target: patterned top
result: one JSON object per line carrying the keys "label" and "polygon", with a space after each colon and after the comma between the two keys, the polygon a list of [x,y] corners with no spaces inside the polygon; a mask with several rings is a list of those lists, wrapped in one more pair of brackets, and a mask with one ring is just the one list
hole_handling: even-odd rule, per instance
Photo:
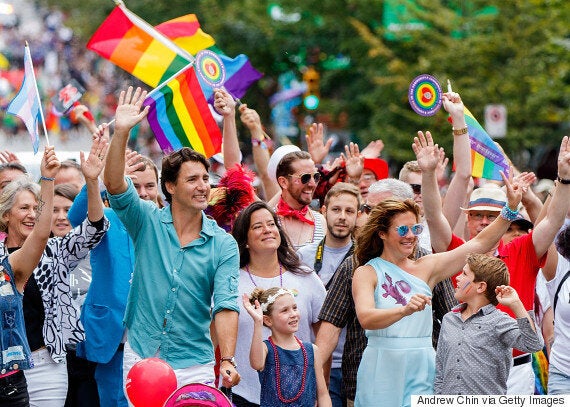
{"label": "patterned top", "polygon": [[[264,340],[268,350],[264,370],[258,372],[261,385],[261,398],[260,407],[304,407],[315,406],[317,398],[316,383],[316,379],[314,367],[314,349],[312,343],[308,342],[302,342],[307,353],[308,363],[304,391],[298,399],[291,403],[282,403],[277,395],[276,369],[273,349],[268,340]],[[302,382],[302,376],[304,365],[302,349],[292,350],[286,350],[276,345],[279,358],[280,368],[280,386],[282,396],[286,399],[291,399],[295,397],[301,388]]]}
{"label": "patterned top", "polygon": [[540,335],[533,331],[527,318],[514,319],[491,304],[484,306],[475,314],[464,321],[461,315],[461,311],[467,304],[461,304],[444,317],[436,360],[435,394],[506,394],[507,387],[506,383],[511,364],[511,348],[515,347],[528,352],[534,352],[542,349],[542,341]]}
{"label": "patterned top", "polygon": [[[83,329],[79,320],[79,312],[72,302],[69,278],[70,271],[77,266],[80,261],[87,256],[90,250],[98,244],[109,227],[109,223],[105,217],[100,222],[91,222],[87,219],[63,237],[54,237],[50,238],[38,265],[33,274],[41,293],[45,316],[42,332],[46,347],[54,361],[58,363],[66,360],[65,343],[77,343],[84,340]],[[0,257],[7,256],[8,251],[3,240],[0,244]]]}

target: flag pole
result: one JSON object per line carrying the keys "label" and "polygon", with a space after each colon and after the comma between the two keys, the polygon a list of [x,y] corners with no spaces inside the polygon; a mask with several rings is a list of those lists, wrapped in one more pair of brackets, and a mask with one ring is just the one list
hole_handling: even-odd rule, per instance
{"label": "flag pole", "polygon": [[[147,93],[145,100],[147,99],[156,93],[179,75],[184,72],[190,68],[194,65],[194,61],[187,65],[182,68],[174,74],[161,83],[156,87]],[[115,122],[115,118],[106,125],[109,126]]]}
{"label": "flag pole", "polygon": [[25,41],[25,52],[28,53],[29,58],[31,66],[32,66],[32,75],[35,88],[38,100],[40,115],[43,127],[46,140],[48,146],[50,146],[50,144],[46,125],[42,107],[38,88],[34,70],[33,67],[33,63],[30,52],[28,43],[29,42]]}

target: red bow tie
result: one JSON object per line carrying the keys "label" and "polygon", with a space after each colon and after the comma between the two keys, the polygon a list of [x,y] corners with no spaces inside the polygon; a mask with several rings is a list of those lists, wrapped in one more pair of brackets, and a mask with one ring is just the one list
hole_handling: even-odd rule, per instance
{"label": "red bow tie", "polygon": [[314,226],[314,221],[305,217],[310,207],[305,206],[301,209],[297,210],[292,208],[281,198],[278,203],[277,206],[276,214],[280,216],[287,217],[292,217],[296,218],[301,221],[309,224]]}

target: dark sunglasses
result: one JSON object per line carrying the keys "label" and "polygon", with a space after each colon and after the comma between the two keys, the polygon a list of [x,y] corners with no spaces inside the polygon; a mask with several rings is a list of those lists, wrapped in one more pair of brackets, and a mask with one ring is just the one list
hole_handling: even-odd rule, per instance
{"label": "dark sunglasses", "polygon": [[362,213],[369,214],[371,212],[372,208],[371,206],[365,203],[361,205],[360,210]]}
{"label": "dark sunglasses", "polygon": [[291,174],[288,176],[299,178],[302,184],[306,184],[313,178],[316,184],[317,183],[318,184],[321,178],[321,174],[318,172],[316,172],[312,174],[310,173],[304,173],[299,175],[295,174]]}
{"label": "dark sunglasses", "polygon": [[411,226],[403,225],[401,225],[395,228],[397,232],[400,237],[405,237],[408,233],[411,229],[411,231],[414,236],[417,236],[422,233],[424,228],[423,225],[418,223]]}
{"label": "dark sunglasses", "polygon": [[413,193],[417,194],[421,194],[421,185],[419,184],[409,184],[411,187],[413,191]]}

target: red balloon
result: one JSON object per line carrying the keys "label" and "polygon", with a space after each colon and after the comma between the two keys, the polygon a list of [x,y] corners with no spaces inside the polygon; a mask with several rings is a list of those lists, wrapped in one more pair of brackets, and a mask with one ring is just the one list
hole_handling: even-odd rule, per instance
{"label": "red balloon", "polygon": [[162,407],[167,399],[177,388],[177,380],[173,368],[166,362],[158,358],[154,357],[141,360],[134,365],[129,371],[127,375],[126,390],[130,402],[136,407]]}

